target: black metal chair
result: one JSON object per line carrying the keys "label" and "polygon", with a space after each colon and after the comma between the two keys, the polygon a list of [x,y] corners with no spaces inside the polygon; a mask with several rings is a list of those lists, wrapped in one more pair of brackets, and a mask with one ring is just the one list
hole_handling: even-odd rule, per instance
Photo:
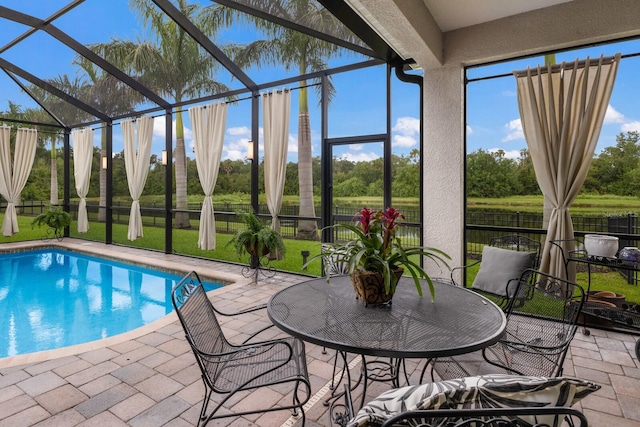
{"label": "black metal chair", "polygon": [[[282,410],[292,410],[293,415],[297,415],[299,407],[304,425],[305,417],[303,406],[310,398],[311,392],[307,369],[304,343],[292,337],[250,343],[246,341],[239,345],[232,344],[226,339],[216,316],[217,311],[207,296],[197,273],[191,272],[176,285],[172,292],[172,302],[200,368],[205,389],[205,394],[198,425],[204,426],[213,419]],[[216,415],[219,409],[237,392],[272,386],[277,386],[288,383],[292,386],[292,404],[273,407],[259,408],[258,404],[250,411],[227,413]],[[208,405],[213,392],[225,395],[211,412],[207,414]],[[240,312],[244,313],[264,308],[261,306]]]}
{"label": "black metal chair", "polygon": [[572,282],[537,271],[524,272],[519,282],[518,293],[530,294],[531,298],[523,299],[521,305],[508,304],[506,334],[498,343],[481,351],[462,356],[434,359],[427,362],[431,367],[431,376],[434,381],[436,372],[441,379],[457,378],[481,374],[502,373],[553,377],[562,375],[565,357],[578,326],[578,319],[585,297],[582,287]]}
{"label": "black metal chair", "polygon": [[[416,427],[500,427],[521,427],[525,425],[532,427],[546,427],[559,426],[565,421],[570,425],[577,427],[588,427],[587,418],[578,410],[565,407],[520,407],[518,408],[494,408],[472,409],[424,410],[408,411],[397,415],[387,420],[381,427],[411,426]],[[545,421],[540,422],[524,423],[521,419],[530,417],[534,420],[542,416],[547,417],[551,416],[555,421],[551,424]]]}
{"label": "black metal chair", "polygon": [[[482,285],[481,281],[476,281],[472,284],[471,289],[491,298],[497,304],[504,309],[512,297],[512,293],[516,286],[522,272],[526,269],[537,269],[540,263],[541,253],[541,243],[528,237],[520,235],[507,235],[493,238],[492,238],[488,246],[492,248],[504,249],[517,252],[532,253],[534,254],[530,261],[526,260],[524,268],[515,268],[513,273],[507,272],[511,269],[508,263],[500,262],[496,265],[488,266],[484,266],[490,269],[505,269],[499,274],[504,278],[505,284],[497,283],[490,289]],[[455,277],[460,271],[464,277],[463,271],[480,264],[482,269],[482,258],[470,264],[456,267],[451,270],[451,281],[458,286],[462,285],[456,281]],[[519,295],[524,298],[527,295]]]}

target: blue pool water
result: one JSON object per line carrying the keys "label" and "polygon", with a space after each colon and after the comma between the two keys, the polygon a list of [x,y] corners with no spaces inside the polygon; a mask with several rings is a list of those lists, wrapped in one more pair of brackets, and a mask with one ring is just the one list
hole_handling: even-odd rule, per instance
{"label": "blue pool water", "polygon": [[[132,330],[162,317],[173,310],[170,292],[181,276],[86,255],[57,249],[48,249],[0,255],[0,358],[10,356],[63,347],[108,337]],[[204,287],[208,290],[221,286],[217,284],[206,283]]]}

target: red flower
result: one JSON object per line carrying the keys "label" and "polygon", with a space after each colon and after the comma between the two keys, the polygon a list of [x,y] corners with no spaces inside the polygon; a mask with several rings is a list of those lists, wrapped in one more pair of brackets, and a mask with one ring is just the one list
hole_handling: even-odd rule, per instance
{"label": "red flower", "polygon": [[369,234],[372,223],[376,220],[377,212],[374,210],[365,207],[360,210],[356,216],[360,216],[357,223],[361,228],[364,234]]}
{"label": "red flower", "polygon": [[381,212],[382,222],[383,228],[390,231],[394,229],[399,223],[395,223],[398,218],[405,219],[405,216],[396,209],[392,207],[385,208],[385,210]]}
{"label": "red flower", "polygon": [[399,223],[395,221],[399,218],[404,220],[405,216],[396,209],[392,207],[388,207],[383,211],[379,213],[379,218],[381,222],[382,231],[383,235],[383,249],[386,253],[389,249],[390,243],[395,236],[395,228]]}

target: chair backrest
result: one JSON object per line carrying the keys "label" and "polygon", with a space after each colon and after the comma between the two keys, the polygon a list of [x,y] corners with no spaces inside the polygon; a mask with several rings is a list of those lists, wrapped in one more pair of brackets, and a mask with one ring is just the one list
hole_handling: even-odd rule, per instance
{"label": "chair backrest", "polygon": [[[511,301],[518,286],[518,280],[524,271],[537,268],[540,261],[541,246],[539,242],[525,236],[515,235],[507,235],[499,237],[492,238],[489,245],[484,247],[479,270],[471,286],[472,290],[482,293],[486,296],[494,297],[495,302],[504,309]],[[528,296],[521,293],[520,298],[525,298]]]}
{"label": "chair backrest", "polygon": [[323,254],[322,259],[325,276],[329,277],[349,274],[349,263],[342,261],[338,261],[338,256],[333,252],[336,250],[332,248],[331,245],[323,243],[321,249]]}
{"label": "chair backrest", "polygon": [[484,353],[501,359],[500,364],[519,374],[542,376],[556,376],[561,374],[563,362],[578,325],[578,319],[585,297],[583,289],[580,285],[539,271],[529,270],[521,276],[518,293],[530,296],[522,299],[514,298],[519,304],[510,304],[507,308],[507,321],[506,334],[499,344]]}
{"label": "chair backrest", "polygon": [[519,235],[503,235],[505,236],[495,237],[490,240],[490,246],[513,250],[521,252],[533,252],[536,254],[533,269],[537,269],[540,264],[542,246],[540,242],[525,236]]}
{"label": "chair backrest", "polygon": [[224,335],[216,316],[213,305],[207,296],[200,279],[196,272],[191,272],[180,281],[172,290],[172,302],[186,335],[187,339],[197,356],[199,363],[203,363],[200,359],[200,353],[214,354],[225,352],[231,347]]}
{"label": "chair backrest", "polygon": [[[580,411],[565,407],[522,407],[520,408],[503,408],[424,410],[407,411],[387,420],[381,427],[407,426],[426,427],[438,426],[457,427],[519,427],[524,425],[541,426],[561,426],[564,420],[571,420],[570,425],[578,427],[588,427],[588,420]],[[553,420],[552,424],[547,422],[548,418]],[[543,419],[538,425],[538,417]]]}

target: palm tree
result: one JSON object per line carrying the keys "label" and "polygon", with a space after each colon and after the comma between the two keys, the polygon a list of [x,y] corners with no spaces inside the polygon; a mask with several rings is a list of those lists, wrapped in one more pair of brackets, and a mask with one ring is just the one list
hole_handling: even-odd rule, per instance
{"label": "palm tree", "polygon": [[[311,72],[328,69],[327,59],[344,54],[344,49],[326,41],[312,37],[273,23],[238,11],[234,9],[214,4],[209,6],[208,19],[211,26],[217,26],[223,23],[235,23],[240,22],[253,23],[268,39],[258,40],[233,50],[233,59],[239,66],[284,65],[286,69],[296,68],[301,75]],[[250,7],[261,10],[295,23],[343,38],[352,42],[357,42],[354,35],[319,3],[307,0],[249,0],[242,2]],[[311,131],[308,102],[307,83],[305,79],[300,82],[299,99],[298,134],[298,169],[300,208],[299,215],[303,217],[315,217],[313,189]],[[315,220],[300,220],[299,224],[298,237],[304,239],[318,239],[317,224]],[[330,95],[334,91],[332,85],[329,89]]]}
{"label": "palm tree", "polygon": [[[143,101],[143,97],[135,90],[119,81],[118,79],[102,70],[90,61],[81,56],[77,56],[73,62],[85,72],[88,81],[86,89],[90,101],[88,103],[93,107],[109,116],[119,115],[129,113],[133,111],[135,105]],[[98,221],[105,221],[106,217],[107,193],[106,195],[107,181],[107,170],[101,167],[99,169],[99,202]],[[105,125],[101,134],[101,143],[100,158],[107,156],[106,149],[107,133],[103,130],[107,127]]]}
{"label": "palm tree", "polygon": [[[108,43],[92,45],[91,48],[113,64],[134,75],[142,82],[161,96],[171,97],[175,103],[207,95],[225,92],[229,90],[227,86],[214,80],[214,73],[217,63],[178,25],[163,13],[149,0],[129,0],[130,7],[138,13],[144,25],[148,24],[155,34],[156,41],[139,40],[135,42],[126,40],[116,39]],[[176,139],[174,152],[176,185],[176,209],[187,211],[187,171],[182,110],[179,106],[176,111]],[[189,4],[186,0],[177,0],[176,5],[180,12],[200,28],[205,28],[199,24],[200,5]],[[188,212],[176,212],[174,228],[190,228]],[[215,29],[211,29],[205,33],[210,37],[215,33]]]}
{"label": "palm tree", "polygon": [[[56,96],[39,87],[32,85],[30,88],[30,92],[52,111],[54,111],[60,121],[65,125],[69,125],[88,120],[90,116],[87,113]],[[83,99],[88,92],[88,85],[84,78],[79,77],[71,78],[67,74],[60,75],[46,81],[74,98]],[[50,204],[55,205],[59,204],[58,188],[57,165],[57,153],[56,144],[59,137],[58,129],[50,128],[43,138],[45,139],[49,138],[51,142],[50,163]],[[41,109],[32,109],[29,120],[42,123],[53,120],[46,111]]]}

